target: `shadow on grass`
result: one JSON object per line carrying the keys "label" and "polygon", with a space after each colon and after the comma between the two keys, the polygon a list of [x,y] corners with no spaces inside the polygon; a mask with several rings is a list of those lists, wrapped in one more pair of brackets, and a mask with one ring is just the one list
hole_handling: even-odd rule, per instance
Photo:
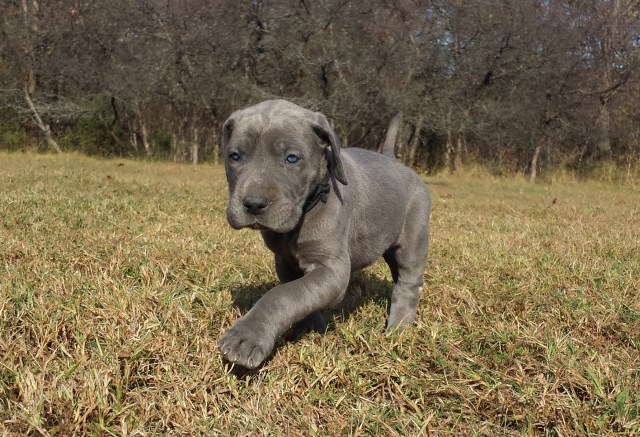
{"label": "shadow on grass", "polygon": [[[322,311],[307,318],[291,327],[276,343],[274,350],[260,367],[270,361],[280,347],[287,343],[299,341],[309,333],[314,331],[322,334],[336,330],[336,322],[347,319],[361,308],[373,302],[378,305],[385,305],[388,311],[391,293],[393,289],[393,282],[382,279],[367,271],[361,271],[351,275],[351,279],[344,300],[335,307]],[[249,311],[258,300],[270,290],[279,284],[276,280],[256,286],[244,286],[231,289],[233,304],[243,315]],[[254,374],[258,369],[251,371],[245,369],[234,367],[232,371],[237,377],[244,377]],[[380,330],[384,330],[384,324],[380,324]]]}

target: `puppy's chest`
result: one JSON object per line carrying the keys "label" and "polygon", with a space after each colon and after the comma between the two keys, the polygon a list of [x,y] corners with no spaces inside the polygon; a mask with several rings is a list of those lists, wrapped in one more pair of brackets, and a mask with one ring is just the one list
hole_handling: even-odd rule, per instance
{"label": "puppy's chest", "polygon": [[268,231],[261,232],[264,243],[274,253],[286,258],[295,258],[298,251],[298,233],[293,234],[293,233],[282,234]]}
{"label": "puppy's chest", "polygon": [[300,239],[298,234],[280,234],[267,231],[263,231],[262,236],[266,246],[273,252],[279,256],[288,260],[299,267],[304,270],[306,265],[310,265],[316,262],[318,258],[322,258],[324,252],[322,242],[311,239]]}

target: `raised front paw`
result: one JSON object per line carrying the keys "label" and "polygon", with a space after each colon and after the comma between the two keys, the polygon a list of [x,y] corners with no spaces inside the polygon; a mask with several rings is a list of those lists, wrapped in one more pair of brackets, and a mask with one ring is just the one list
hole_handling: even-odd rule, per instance
{"label": "raised front paw", "polygon": [[245,320],[242,319],[237,322],[223,335],[218,344],[218,348],[227,361],[240,365],[246,368],[253,369],[259,366],[273,349],[274,341],[269,335],[254,327]]}

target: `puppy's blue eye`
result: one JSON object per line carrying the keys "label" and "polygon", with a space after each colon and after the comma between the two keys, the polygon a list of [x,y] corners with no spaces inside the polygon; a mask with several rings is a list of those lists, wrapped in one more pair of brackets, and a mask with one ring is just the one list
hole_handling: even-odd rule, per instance
{"label": "puppy's blue eye", "polygon": [[229,154],[229,158],[233,160],[234,161],[239,161],[240,159],[240,155],[238,153],[234,152]]}
{"label": "puppy's blue eye", "polygon": [[293,164],[294,164],[300,161],[301,159],[301,158],[294,154],[289,154],[286,159],[287,162]]}

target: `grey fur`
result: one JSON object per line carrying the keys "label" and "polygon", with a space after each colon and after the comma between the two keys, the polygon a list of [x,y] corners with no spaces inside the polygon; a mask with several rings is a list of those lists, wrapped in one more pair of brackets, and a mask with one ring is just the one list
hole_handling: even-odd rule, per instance
{"label": "grey fur", "polygon": [[[392,294],[387,331],[413,323],[422,286],[428,251],[430,202],[429,190],[413,171],[382,154],[358,148],[340,149],[340,142],[324,116],[283,100],[271,100],[233,113],[223,126],[222,148],[229,187],[228,220],[232,227],[259,229],[268,248],[274,252],[276,271],[281,283],[268,292],[222,336],[218,346],[225,359],[248,368],[258,367],[272,350],[277,338],[296,322],[316,319],[318,311],[337,305],[344,297],[351,272],[369,266],[382,255],[390,268],[395,286]],[[303,204],[326,174],[328,168],[331,176],[331,190],[326,199],[303,215]],[[396,141],[394,134],[386,138],[385,152]],[[397,115],[388,130],[397,132],[399,120]],[[289,154],[301,157],[299,162],[287,163]]]}

